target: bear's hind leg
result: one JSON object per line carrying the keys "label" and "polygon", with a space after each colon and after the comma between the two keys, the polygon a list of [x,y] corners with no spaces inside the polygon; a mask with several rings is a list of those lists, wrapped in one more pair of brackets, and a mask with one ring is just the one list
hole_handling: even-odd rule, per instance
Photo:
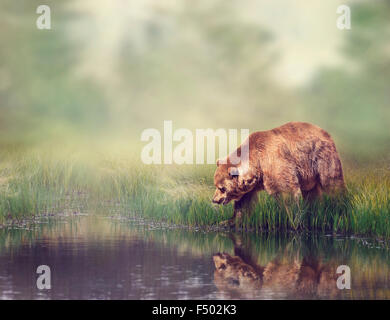
{"label": "bear's hind leg", "polygon": [[324,192],[330,195],[334,195],[338,193],[343,193],[345,190],[345,185],[344,181],[343,172],[340,159],[338,158],[337,154],[329,154],[327,158],[323,158],[318,161],[318,172],[320,184],[321,187]]}
{"label": "bear's hind leg", "polygon": [[318,199],[321,199],[322,195],[322,190],[321,186],[317,183],[314,188],[310,189],[312,190],[304,191],[302,193],[303,197],[305,201],[306,202],[311,203]]}

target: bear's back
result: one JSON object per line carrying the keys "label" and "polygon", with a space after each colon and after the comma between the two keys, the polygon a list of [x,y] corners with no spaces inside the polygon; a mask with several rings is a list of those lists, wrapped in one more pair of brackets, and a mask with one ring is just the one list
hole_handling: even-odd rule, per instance
{"label": "bear's back", "polygon": [[279,127],[265,131],[259,131],[255,132],[250,135],[250,148],[255,150],[261,150],[268,149],[270,152],[272,148],[276,151],[281,146],[289,146],[297,144],[302,145],[306,144],[310,145],[315,141],[319,141],[325,144],[333,147],[334,143],[329,133],[317,126],[306,122],[289,122]]}

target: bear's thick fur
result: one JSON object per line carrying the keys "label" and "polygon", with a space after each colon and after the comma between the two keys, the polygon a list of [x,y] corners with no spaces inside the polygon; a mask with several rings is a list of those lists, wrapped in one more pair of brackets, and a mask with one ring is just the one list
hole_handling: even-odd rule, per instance
{"label": "bear's thick fur", "polygon": [[[296,200],[301,196],[306,200],[317,198],[324,192],[328,194],[334,194],[345,189],[342,166],[334,142],[329,134],[324,130],[312,124],[301,122],[291,122],[277,128],[267,131],[261,131],[252,133],[235,152],[222,161],[218,159],[214,179],[216,189],[213,199],[213,203],[226,204],[233,200],[235,200],[233,222],[237,215],[240,216],[245,209],[249,209],[258,191],[264,190],[269,194],[277,197],[282,194],[292,194]],[[241,156],[241,149],[244,144],[249,147],[249,156],[247,160],[249,164],[242,161],[236,165],[232,159],[233,155]]]}

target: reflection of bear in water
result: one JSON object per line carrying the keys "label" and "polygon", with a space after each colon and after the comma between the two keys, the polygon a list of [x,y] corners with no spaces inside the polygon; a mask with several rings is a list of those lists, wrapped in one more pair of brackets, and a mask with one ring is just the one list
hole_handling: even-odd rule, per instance
{"label": "reflection of bear in water", "polygon": [[232,298],[250,298],[261,297],[268,298],[273,297],[274,292],[283,293],[283,297],[298,298],[337,298],[340,291],[336,285],[337,277],[336,270],[337,266],[323,263],[318,259],[308,256],[301,259],[296,258],[292,261],[282,261],[282,259],[274,259],[264,266],[260,266],[251,259],[240,246],[235,245],[235,257],[225,253],[218,253],[213,256],[214,263],[216,268],[214,275],[214,282],[220,292]]}

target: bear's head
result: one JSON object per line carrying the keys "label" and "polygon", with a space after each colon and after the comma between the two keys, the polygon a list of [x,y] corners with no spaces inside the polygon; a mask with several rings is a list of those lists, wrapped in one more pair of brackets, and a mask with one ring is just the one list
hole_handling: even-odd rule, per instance
{"label": "bear's head", "polygon": [[259,268],[259,271],[255,270],[253,267],[246,263],[238,256],[231,256],[226,253],[218,253],[213,256],[214,265],[216,269],[214,273],[214,281],[217,287],[223,291],[231,289],[238,289],[245,290],[241,293],[247,292],[250,293],[251,291],[260,289],[262,284],[261,277],[262,279],[262,268]]}
{"label": "bear's head", "polygon": [[258,182],[256,175],[250,167],[243,170],[244,167],[231,164],[230,162],[225,160],[223,164],[221,160],[217,160],[217,168],[215,172],[214,179],[214,184],[216,188],[213,198],[212,202],[214,203],[226,205],[232,200],[239,201],[243,195],[253,190]]}

